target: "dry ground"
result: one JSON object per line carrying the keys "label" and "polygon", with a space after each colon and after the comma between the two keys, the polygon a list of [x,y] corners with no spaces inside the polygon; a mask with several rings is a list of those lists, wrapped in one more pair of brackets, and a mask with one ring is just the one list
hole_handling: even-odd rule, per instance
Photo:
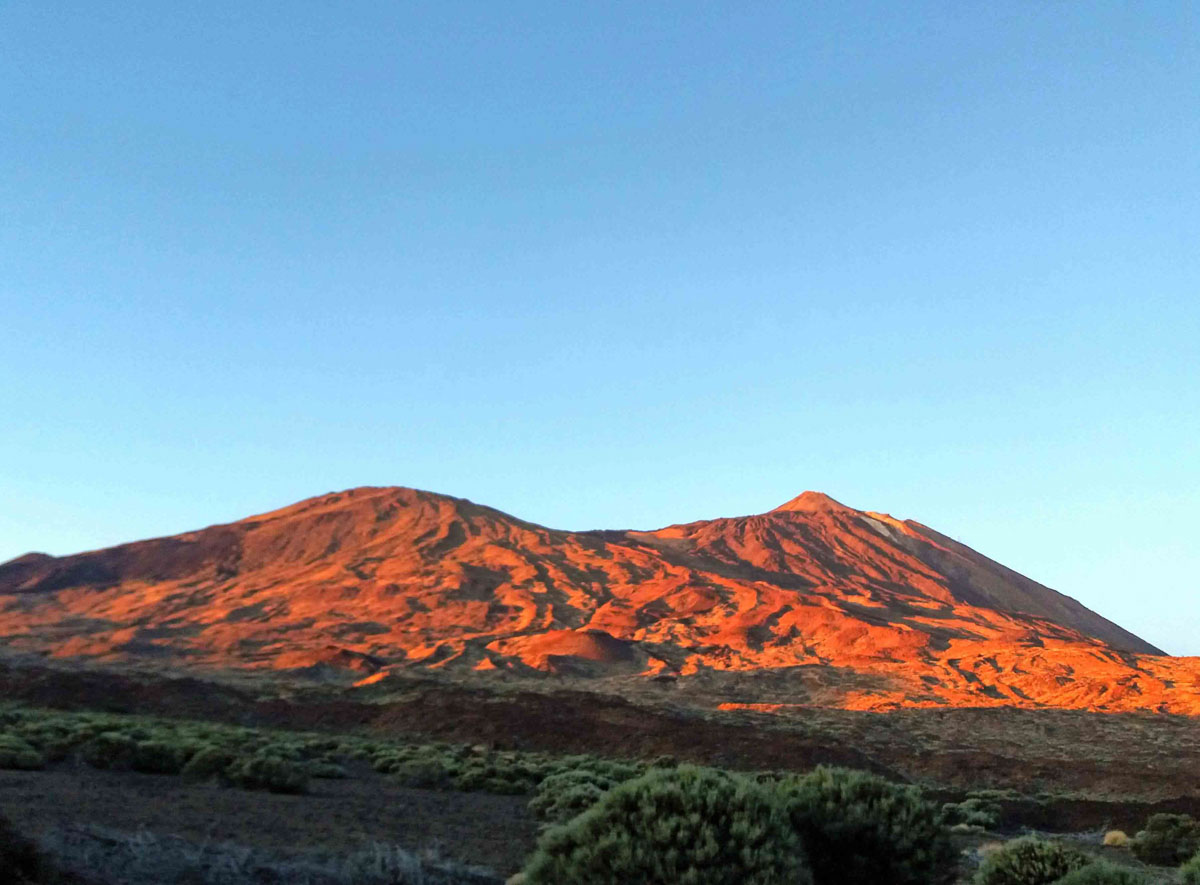
{"label": "dry ground", "polygon": [[504,875],[517,871],[535,842],[536,824],[524,808],[528,798],[477,793],[428,791],[401,787],[368,770],[355,772],[353,779],[313,781],[308,795],[292,796],[190,783],[178,777],[95,770],[80,764],[66,763],[43,772],[0,771],[0,811],[33,836],[87,824],[131,833],[144,828],[157,834],[178,836],[193,842],[228,842],[285,851],[320,848],[345,852],[365,843],[382,842],[417,850],[436,849],[444,857],[486,867]]}

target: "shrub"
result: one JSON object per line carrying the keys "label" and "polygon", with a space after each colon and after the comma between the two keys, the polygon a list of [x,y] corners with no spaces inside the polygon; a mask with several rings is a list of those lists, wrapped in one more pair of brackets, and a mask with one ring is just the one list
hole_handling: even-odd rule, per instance
{"label": "shrub", "polygon": [[584,772],[600,777],[605,777],[617,782],[632,779],[645,773],[648,767],[644,764],[624,762],[596,758],[584,755],[562,757],[541,767],[543,777],[553,774]]}
{"label": "shrub", "polygon": [[276,739],[265,743],[257,748],[257,754],[287,761],[294,762],[300,762],[304,755],[300,746],[291,741]]}
{"label": "shrub", "polygon": [[502,758],[473,758],[464,762],[453,764],[446,773],[451,777],[454,789],[466,791],[483,791],[504,794],[516,794],[525,793],[535,788],[541,777],[527,767],[519,766]]}
{"label": "shrub", "polygon": [[160,740],[150,740],[137,743],[132,760],[132,766],[135,771],[154,774],[179,774],[195,749],[187,745]]}
{"label": "shrub", "polygon": [[[561,773],[572,771],[587,773],[599,778],[605,778],[616,783],[635,778],[647,772],[645,767],[628,763],[605,760],[589,760],[584,764],[577,766],[560,766],[553,773]],[[667,768],[677,766],[657,766]]]}
{"label": "shrub", "polygon": [[293,761],[261,753],[233,763],[227,771],[227,775],[234,784],[249,789],[264,789],[272,792],[298,794],[306,792],[308,784],[308,772],[305,766]]}
{"label": "shrub", "polygon": [[24,723],[14,732],[13,736],[23,740],[29,744],[49,761],[60,761],[66,757],[71,749],[83,740],[84,736],[64,724],[51,721],[45,722],[32,721]]}
{"label": "shrub", "polygon": [[529,810],[537,819],[545,823],[564,823],[596,804],[608,790],[617,785],[612,779],[584,770],[577,770],[550,775],[542,780],[533,799],[529,803]]}
{"label": "shrub", "polygon": [[967,798],[979,798],[993,801],[1006,800],[1019,800],[1028,798],[1028,796],[1010,788],[1000,789],[985,788],[985,789],[970,790],[967,794]]}
{"label": "shrub", "polygon": [[234,758],[230,753],[216,746],[209,745],[201,748],[196,752],[181,770],[181,774],[186,778],[197,780],[204,780],[224,775]]}
{"label": "shrub", "polygon": [[1160,813],[1150,817],[1144,830],[1138,833],[1131,846],[1134,855],[1145,863],[1166,866],[1177,866],[1200,851],[1200,823],[1188,815]]}
{"label": "shrub", "polygon": [[976,885],[1050,885],[1066,875],[1087,865],[1090,861],[1087,855],[1075,848],[1035,837],[1023,837],[1010,842],[985,858],[975,878]]}
{"label": "shrub", "polygon": [[1180,870],[1180,882],[1184,885],[1200,885],[1200,854],[1198,854],[1190,860],[1183,864]]}
{"label": "shrub", "polygon": [[1057,880],[1053,885],[1151,885],[1150,880],[1138,871],[1103,861],[1097,861],[1076,870]]}
{"label": "shrub", "polygon": [[85,762],[94,768],[123,770],[131,768],[137,749],[137,741],[119,732],[106,731],[98,734],[82,746],[81,755]]}
{"label": "shrub", "polygon": [[809,885],[811,881],[801,848],[772,794],[765,788],[742,777],[690,766],[676,769],[659,769],[613,788],[597,805],[567,824],[546,830],[527,866],[525,885],[679,885]]}
{"label": "shrub", "polygon": [[309,764],[309,776],[318,779],[345,779],[348,775],[346,769],[341,765],[332,761],[323,760]]}
{"label": "shrub", "polygon": [[923,799],[916,787],[898,785],[869,773],[821,766],[805,777],[783,781],[778,788],[792,823],[806,849],[816,885],[853,885],[886,882],[890,885],[939,885],[953,878],[958,861],[940,809]]}
{"label": "shrub", "polygon": [[382,774],[390,774],[394,772],[407,762],[413,761],[412,755],[396,751],[384,751],[373,754],[369,760],[374,770]]}
{"label": "shrub", "polygon": [[329,736],[309,736],[304,742],[304,746],[308,752],[318,754],[332,753],[340,751],[342,744],[342,739],[337,737]]}
{"label": "shrub", "polygon": [[477,788],[485,792],[500,795],[519,795],[528,793],[531,788],[527,780],[509,776],[497,775],[483,779],[482,784]]}
{"label": "shrub", "polygon": [[348,757],[356,760],[372,762],[376,756],[380,754],[380,748],[374,744],[364,743],[351,746],[347,753]]}
{"label": "shrub", "polygon": [[1128,847],[1130,843],[1130,839],[1124,831],[1120,830],[1111,830],[1106,832],[1103,838],[1103,845],[1107,847],[1124,848]]}
{"label": "shrub", "polygon": [[58,762],[67,758],[71,752],[81,741],[70,735],[48,737],[36,742],[30,741],[48,762]]}
{"label": "shrub", "polygon": [[46,760],[35,748],[17,736],[7,735],[0,735],[0,769],[37,770],[45,767]]}
{"label": "shrub", "polygon": [[947,822],[954,825],[961,825],[974,828],[992,829],[998,824],[1002,811],[1001,805],[993,800],[979,797],[970,797],[959,803],[946,803],[941,807]]}
{"label": "shrub", "polygon": [[414,788],[435,789],[447,786],[450,781],[450,774],[445,765],[441,763],[428,760],[409,760],[396,763],[389,768],[390,773],[401,785]]}
{"label": "shrub", "polygon": [[465,791],[481,791],[487,788],[488,781],[497,776],[498,772],[495,767],[472,759],[462,767],[450,772],[453,789]]}

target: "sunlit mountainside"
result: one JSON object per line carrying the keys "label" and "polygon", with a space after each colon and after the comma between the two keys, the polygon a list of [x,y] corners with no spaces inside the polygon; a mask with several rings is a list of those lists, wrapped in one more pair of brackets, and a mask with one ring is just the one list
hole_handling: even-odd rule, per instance
{"label": "sunlit mountainside", "polygon": [[1076,601],[1030,580],[917,522],[847,507],[822,494],[808,491],[768,513],[676,525],[654,531],[558,532],[461,499],[404,488],[361,488],[314,498],[232,524],[65,557],[30,554],[0,566],[0,629],[12,650],[112,663],[153,661],[174,667],[294,670],[382,682],[393,672],[417,670],[482,679],[547,678],[613,686],[766,675],[761,692],[752,678],[717,704],[729,708],[778,710],[803,703],[871,710],[913,706],[1002,706],[1200,713],[1200,659],[1172,658]]}

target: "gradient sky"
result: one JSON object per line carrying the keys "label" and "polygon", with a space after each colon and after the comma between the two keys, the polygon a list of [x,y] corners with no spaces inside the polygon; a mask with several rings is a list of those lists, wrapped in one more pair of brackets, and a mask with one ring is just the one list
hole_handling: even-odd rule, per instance
{"label": "gradient sky", "polygon": [[641,527],[766,510],[811,487],[857,507],[918,519],[1067,594],[1174,653],[1200,654],[1200,14],[1196,3],[460,3],[80,3],[0,2],[0,561],[33,549],[62,554],[227,521],[351,485],[407,485],[460,495],[557,528]]}

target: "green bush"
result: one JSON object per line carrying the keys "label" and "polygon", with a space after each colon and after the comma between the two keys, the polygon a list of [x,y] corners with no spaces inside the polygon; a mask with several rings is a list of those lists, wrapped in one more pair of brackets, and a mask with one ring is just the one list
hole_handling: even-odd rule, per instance
{"label": "green bush", "polygon": [[[618,783],[638,777],[647,772],[647,766],[629,763],[576,756],[567,758],[552,766],[545,774],[572,773],[583,773]],[[666,768],[677,766],[660,766]]]}
{"label": "green bush", "polygon": [[595,805],[607,791],[617,784],[614,780],[587,770],[575,770],[550,775],[543,779],[528,807],[531,813],[540,821],[547,823],[564,823]]}
{"label": "green bush", "polygon": [[1151,885],[1151,881],[1144,875],[1136,870],[1099,860],[1068,874],[1055,882],[1054,885]]}
{"label": "green bush", "polygon": [[45,757],[31,745],[24,740],[14,735],[2,734],[0,738],[0,769],[37,770],[44,768],[46,763]]}
{"label": "green bush", "polygon": [[527,794],[531,788],[528,781],[522,778],[502,775],[496,775],[484,779],[481,785],[477,788],[481,791],[498,795],[516,795]]}
{"label": "green bush", "polygon": [[301,794],[307,791],[308,783],[308,772],[305,766],[294,761],[260,753],[235,762],[227,769],[227,775],[232,782],[246,789],[262,789],[277,793]]}
{"label": "green bush", "polygon": [[304,757],[303,748],[295,742],[287,740],[276,739],[266,742],[257,748],[257,754],[292,762],[300,762]]}
{"label": "green bush", "polygon": [[430,760],[405,760],[390,766],[389,772],[401,785],[412,788],[433,789],[443,788],[449,785],[451,778],[450,772],[443,763]]}
{"label": "green bush", "polygon": [[953,879],[958,861],[940,808],[924,799],[916,787],[898,785],[866,772],[821,766],[804,777],[784,780],[777,788],[792,823],[808,854],[816,885],[876,885],[885,881],[889,885],[940,885]]}
{"label": "green bush", "polygon": [[135,771],[154,774],[179,774],[191,756],[195,753],[195,748],[188,745],[161,740],[150,740],[140,742],[136,745],[132,760],[132,767]]}
{"label": "green bush", "polygon": [[718,771],[687,766],[676,769],[659,769],[613,788],[595,806],[567,824],[546,830],[527,866],[525,885],[628,885],[809,885],[811,879],[798,841],[771,792],[752,781]]}
{"label": "green bush", "polygon": [[224,776],[234,758],[232,754],[217,746],[209,745],[197,750],[180,772],[186,778],[196,780],[207,780],[211,778]]}
{"label": "green bush", "polygon": [[1198,854],[1190,860],[1183,864],[1180,870],[1180,882],[1184,885],[1200,885],[1200,854]]}
{"label": "green bush", "polygon": [[1194,856],[1200,849],[1200,823],[1188,815],[1159,813],[1151,816],[1144,830],[1137,834],[1131,846],[1132,854],[1145,863],[1166,866],[1176,866]]}
{"label": "green bush", "polygon": [[13,731],[13,736],[23,740],[29,744],[49,761],[62,761],[74,747],[86,739],[84,734],[65,724],[51,720],[44,722],[25,722]]}
{"label": "green bush", "polygon": [[341,765],[335,762],[323,760],[309,764],[309,777],[316,779],[345,779],[348,775],[346,769]]}
{"label": "green bush", "polygon": [[337,737],[318,735],[313,735],[307,737],[304,741],[304,745],[307,751],[314,754],[324,754],[337,752],[341,750],[342,744],[342,739]]}
{"label": "green bush", "polygon": [[87,764],[95,768],[125,770],[131,768],[137,751],[137,741],[125,734],[111,731],[106,731],[98,734],[81,747],[81,756]]}
{"label": "green bush", "polygon": [[487,789],[488,783],[499,775],[499,771],[495,766],[481,760],[471,760],[457,768],[450,771],[452,785],[454,789],[465,791],[483,791]]}
{"label": "green bush", "polygon": [[1024,837],[1010,842],[985,859],[975,877],[975,885],[1050,885],[1068,874],[1080,869],[1089,863],[1089,857],[1079,850],[1062,844],[1033,837]]}
{"label": "green bush", "polygon": [[977,797],[970,797],[959,803],[947,803],[942,806],[943,813],[948,824],[993,829],[998,824],[1002,811],[1001,806],[996,802],[988,799]]}
{"label": "green bush", "polygon": [[527,766],[520,766],[509,760],[497,757],[488,758],[477,757],[458,764],[449,772],[455,789],[466,791],[481,791],[504,794],[517,794],[531,792],[541,778],[540,775]]}
{"label": "green bush", "polygon": [[46,736],[39,740],[30,742],[45,758],[47,762],[59,762],[67,758],[71,752],[81,741],[76,735],[62,735],[60,736]]}

